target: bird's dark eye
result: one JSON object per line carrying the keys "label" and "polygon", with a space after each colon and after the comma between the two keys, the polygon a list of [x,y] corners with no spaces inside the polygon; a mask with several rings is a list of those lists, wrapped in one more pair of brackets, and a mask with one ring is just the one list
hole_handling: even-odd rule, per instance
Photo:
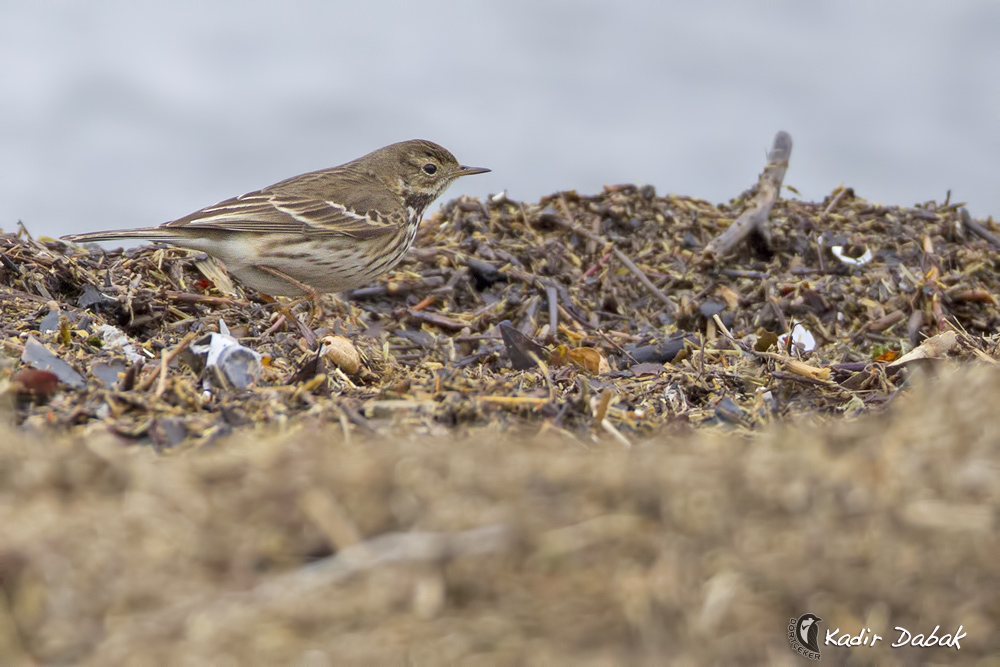
{"label": "bird's dark eye", "polygon": [[434,175],[437,170],[437,165],[430,163],[423,165],[422,170],[428,175]]}

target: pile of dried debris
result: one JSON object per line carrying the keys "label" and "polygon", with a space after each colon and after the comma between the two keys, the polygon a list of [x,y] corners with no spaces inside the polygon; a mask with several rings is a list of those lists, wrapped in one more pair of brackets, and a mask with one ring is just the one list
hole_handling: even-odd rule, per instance
{"label": "pile of dried debris", "polygon": [[[756,188],[721,206],[678,195],[657,196],[652,186],[613,186],[592,197],[564,191],[530,205],[499,196],[451,201],[424,223],[414,248],[396,271],[336,302],[317,331],[324,345],[314,351],[271,303],[234,285],[211,259],[186,250],[158,247],[108,251],[32,239],[25,230],[0,236],[3,362],[21,422],[69,427],[101,422],[122,436],[166,446],[206,441],[244,424],[277,423],[305,414],[371,432],[390,424],[429,429],[538,421],[579,435],[606,430],[622,442],[667,425],[750,427],[804,413],[855,413],[885,402],[901,387],[903,364],[889,365],[901,354],[941,332],[957,332],[922,355],[994,360],[998,322],[995,222],[971,220],[959,204],[930,202],[910,208],[872,204],[842,186],[821,203],[777,198],[781,176],[768,168]],[[757,214],[757,223],[731,253],[718,253],[720,234],[742,227],[745,211]]]}

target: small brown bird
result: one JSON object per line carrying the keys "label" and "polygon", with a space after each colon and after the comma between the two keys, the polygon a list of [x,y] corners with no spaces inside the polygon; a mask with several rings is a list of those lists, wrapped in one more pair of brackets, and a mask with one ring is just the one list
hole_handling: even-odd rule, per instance
{"label": "small brown bird", "polygon": [[249,286],[271,296],[309,296],[316,304],[318,293],[338,292],[366,284],[397,264],[413,241],[425,210],[454,180],[462,176],[489,172],[486,168],[461,166],[451,152],[430,141],[414,140],[392,144],[341,166],[299,175],[242,196],[232,198],[157,227],[95,232],[62,237],[72,243],[132,239],[159,241],[208,253],[222,261],[232,275]]}

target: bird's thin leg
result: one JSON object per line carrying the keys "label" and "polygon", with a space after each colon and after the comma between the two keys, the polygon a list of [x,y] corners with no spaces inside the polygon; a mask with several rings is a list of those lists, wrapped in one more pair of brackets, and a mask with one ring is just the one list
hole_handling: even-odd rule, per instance
{"label": "bird's thin leg", "polygon": [[[323,315],[322,305],[320,299],[320,294],[312,287],[298,280],[275,268],[262,265],[258,265],[253,267],[277,278],[284,280],[304,292],[313,305],[313,319],[321,319]],[[298,300],[291,303],[290,306],[296,305],[302,301]]]}
{"label": "bird's thin leg", "polygon": [[257,265],[256,268],[266,273],[289,283],[305,293],[307,298],[312,302],[312,307],[308,325],[302,324],[291,312],[291,308],[298,304],[301,300],[294,301],[287,305],[279,306],[287,317],[296,322],[301,332],[311,347],[317,341],[310,326],[323,317],[323,312],[319,293],[313,288],[279,270],[272,267]]}
{"label": "bird's thin leg", "polygon": [[303,322],[293,314],[287,304],[276,300],[271,304],[277,312],[281,314],[281,319],[287,322],[293,322],[309,348],[314,348],[318,342],[315,333]]}

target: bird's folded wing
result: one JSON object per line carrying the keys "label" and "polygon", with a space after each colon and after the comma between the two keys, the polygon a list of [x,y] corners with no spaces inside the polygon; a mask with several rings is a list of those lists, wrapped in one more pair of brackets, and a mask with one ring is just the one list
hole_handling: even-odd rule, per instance
{"label": "bird's folded wing", "polygon": [[339,203],[284,194],[270,193],[252,193],[224,201],[163,225],[165,227],[182,227],[224,231],[237,231],[270,234],[298,234],[317,237],[343,236],[364,240],[393,233],[403,221],[401,217],[356,212]]}

